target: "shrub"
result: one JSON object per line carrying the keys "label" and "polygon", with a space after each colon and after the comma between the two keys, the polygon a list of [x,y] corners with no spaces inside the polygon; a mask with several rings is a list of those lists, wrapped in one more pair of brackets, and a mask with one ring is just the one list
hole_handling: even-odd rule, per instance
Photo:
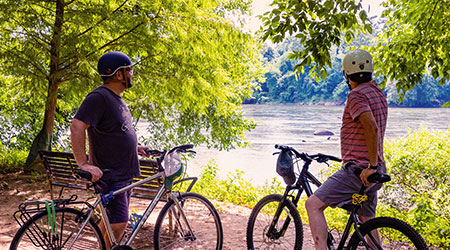
{"label": "shrub", "polygon": [[266,183],[262,186],[255,187],[249,182],[244,180],[242,176],[244,172],[237,170],[233,173],[233,172],[228,173],[228,178],[224,180],[218,178],[218,166],[213,160],[207,165],[202,167],[201,173],[199,177],[199,181],[194,186],[193,191],[198,192],[207,197],[213,199],[220,201],[226,201],[235,204],[252,208],[262,197],[272,193],[282,193],[284,189],[284,186],[274,178],[271,183]]}
{"label": "shrub", "polygon": [[1,144],[1,141],[0,143],[0,174],[11,173],[20,171],[23,167],[27,157],[27,151],[25,151],[17,149],[8,149]]}
{"label": "shrub", "polygon": [[384,149],[388,172],[393,180],[385,184],[383,190],[379,193],[381,205],[378,210],[379,215],[393,216],[406,221],[418,231],[426,240],[430,244],[446,248],[450,248],[450,161],[450,128],[447,132],[431,131],[423,127],[416,131],[409,130],[407,135],[385,143]]}

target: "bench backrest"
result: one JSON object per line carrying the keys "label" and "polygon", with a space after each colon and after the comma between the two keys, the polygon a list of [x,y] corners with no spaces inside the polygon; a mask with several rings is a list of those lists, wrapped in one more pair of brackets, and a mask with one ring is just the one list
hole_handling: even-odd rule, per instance
{"label": "bench backrest", "polygon": [[[91,182],[77,178],[73,172],[79,168],[72,153],[62,152],[40,151],[40,156],[46,169],[47,176],[50,184],[51,194],[53,196],[52,186],[58,186],[82,189],[86,189]],[[156,179],[133,189],[132,196],[142,198],[152,199],[163,184],[161,179]],[[135,178],[132,182],[136,182],[154,174],[158,172],[158,166],[156,161],[140,160],[141,177]]]}

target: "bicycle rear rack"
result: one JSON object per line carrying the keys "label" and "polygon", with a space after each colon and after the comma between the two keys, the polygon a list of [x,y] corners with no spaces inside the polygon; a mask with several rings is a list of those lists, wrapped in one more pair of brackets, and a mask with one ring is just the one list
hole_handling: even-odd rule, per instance
{"label": "bicycle rear rack", "polygon": [[[44,201],[39,201],[25,202],[20,204],[17,211],[13,214],[14,218],[20,227],[28,223],[28,229],[25,233],[26,236],[35,247],[40,247],[44,249],[46,247],[58,245],[60,236],[58,233],[58,228],[55,214],[55,210],[66,207],[66,205],[72,205],[81,204],[88,207],[92,207],[90,204],[84,201],[76,201],[78,195],[73,195],[67,199],[60,199]],[[28,222],[36,215],[43,212],[47,212],[48,215],[43,219],[38,222]]]}
{"label": "bicycle rear rack", "polygon": [[[20,204],[17,211],[14,213],[14,217],[19,226],[21,227],[36,214],[47,210],[46,203],[47,201],[33,201],[29,202],[25,202]],[[77,195],[72,195],[70,198],[66,199],[56,199],[51,201],[53,201],[53,205],[55,208],[64,207],[68,204],[85,203],[87,202],[76,202],[74,201],[78,198]]]}

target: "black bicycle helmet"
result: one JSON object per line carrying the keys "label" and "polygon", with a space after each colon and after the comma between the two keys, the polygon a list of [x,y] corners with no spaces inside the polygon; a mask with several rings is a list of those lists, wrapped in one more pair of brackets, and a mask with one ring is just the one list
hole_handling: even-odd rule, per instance
{"label": "black bicycle helmet", "polygon": [[124,53],[119,51],[112,51],[114,52],[109,52],[103,55],[99,60],[97,66],[98,71],[101,77],[109,77],[114,75],[119,69],[133,66],[135,64],[131,62],[131,61],[129,57]]}

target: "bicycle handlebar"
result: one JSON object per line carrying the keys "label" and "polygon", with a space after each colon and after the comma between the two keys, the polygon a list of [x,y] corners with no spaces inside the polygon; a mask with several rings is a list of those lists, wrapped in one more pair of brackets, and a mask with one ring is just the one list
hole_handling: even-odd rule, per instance
{"label": "bicycle handlebar", "polygon": [[[83,179],[90,181],[92,180],[92,174],[89,172],[84,170],[78,169],[76,170],[74,170],[75,175]],[[104,173],[102,174],[108,174],[112,172],[112,170],[110,169],[102,169],[100,170]]]}
{"label": "bicycle handlebar", "polygon": [[[275,147],[277,149],[289,151],[293,152],[296,156],[297,158],[301,158],[303,161],[307,162],[311,162],[314,160],[320,163],[325,163],[329,160],[340,162],[343,160],[339,158],[334,156],[333,156],[320,153],[312,155],[303,152],[301,153],[299,152],[295,149],[289,146],[285,145],[280,145],[276,144]],[[386,174],[376,172],[368,177],[368,181],[372,183],[382,183],[387,182],[391,180],[390,176]],[[362,170],[358,169],[354,171],[355,175],[359,176]]]}
{"label": "bicycle handlebar", "polygon": [[[193,149],[194,145],[190,144],[184,144],[186,145],[182,145],[176,146],[169,150],[168,153],[171,153],[175,151],[181,153],[189,153],[187,152],[193,153],[197,153],[194,151],[188,149]],[[152,156],[160,156],[159,160],[159,164],[163,159],[166,154],[167,150],[163,150],[163,151],[152,149],[154,150],[147,150],[146,153]],[[86,171],[79,169],[81,170],[75,170],[74,173],[79,177],[83,179],[90,180],[88,181],[92,180],[92,176],[90,172]],[[101,169],[104,174],[108,174],[112,171],[109,169]]]}
{"label": "bicycle handlebar", "polygon": [[289,146],[285,145],[280,145],[276,144],[275,147],[277,149],[289,151],[293,152],[297,158],[301,158],[304,161],[308,161],[310,162],[314,160],[320,163],[324,163],[330,160],[338,162],[339,162],[343,161],[339,158],[331,155],[328,155],[320,153],[312,155],[303,152],[301,153],[299,152],[295,149]]}
{"label": "bicycle handlebar", "polygon": [[162,156],[166,152],[169,154],[175,151],[177,152],[184,153],[189,153],[187,152],[193,153],[197,153],[194,151],[188,150],[191,149],[195,146],[191,144],[184,144],[186,145],[182,145],[176,146],[171,149],[167,152],[167,150],[159,151],[161,150],[151,149],[146,151],[146,153],[152,156]]}

